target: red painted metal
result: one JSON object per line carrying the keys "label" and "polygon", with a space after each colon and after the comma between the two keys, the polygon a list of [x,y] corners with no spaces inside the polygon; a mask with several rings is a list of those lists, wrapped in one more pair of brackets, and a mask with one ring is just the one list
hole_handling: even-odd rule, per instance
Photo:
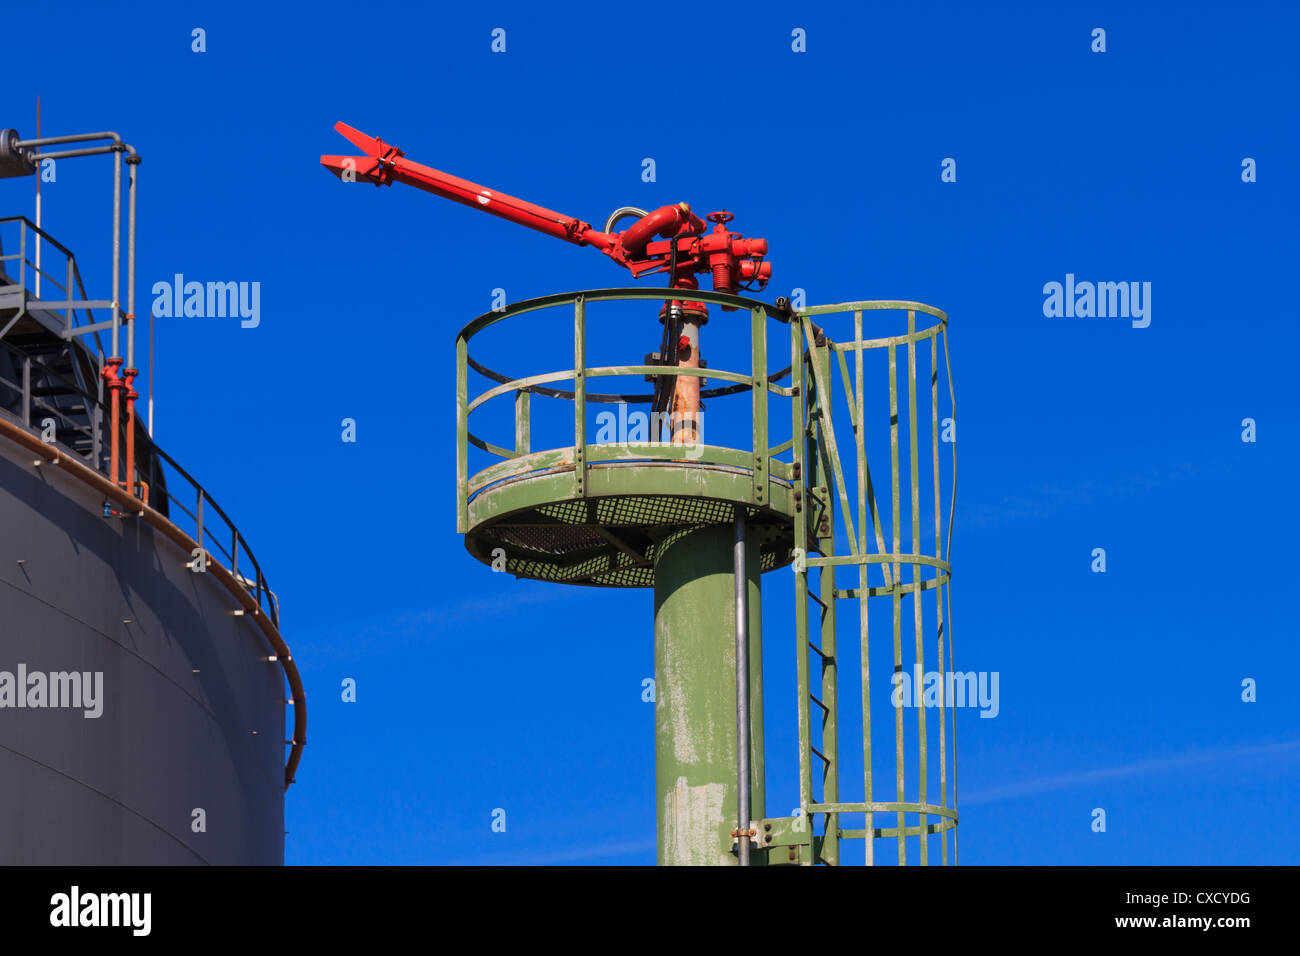
{"label": "red painted metal", "polygon": [[[139,395],[132,385],[140,370],[133,368],[122,369],[122,378],[124,385],[123,395],[126,403],[125,472],[125,486],[128,492],[134,496],[136,492],[135,444],[136,415],[135,410],[135,402]],[[127,321],[133,321],[134,316],[127,315]]]}
{"label": "red painted metal", "polygon": [[[711,232],[686,203],[660,207],[643,216],[622,232],[601,232],[590,224],[407,159],[400,149],[339,122],[334,128],[364,153],[360,156],[323,155],[320,163],[344,181],[371,183],[378,186],[401,182],[580,246],[593,246],[637,276],[668,272],[669,287],[687,292],[700,288],[695,273],[710,273],[714,291],[733,294],[745,287],[763,289],[771,275],[771,262],[764,261],[769,247],[765,238],[745,238],[726,227],[734,217],[727,211],[710,213]],[[675,299],[661,310],[660,323],[670,323],[663,338],[678,367],[700,368],[700,331],[709,318],[704,303]],[[672,442],[691,445],[701,440],[699,376],[675,376],[667,393],[656,392],[656,407],[670,412]]]}
{"label": "red painted metal", "polygon": [[593,246],[637,276],[672,271],[671,286],[697,288],[678,284],[681,278],[704,272],[711,273],[715,292],[736,293],[743,283],[755,282],[760,289],[771,276],[771,262],[764,261],[768,248],[766,239],[747,239],[726,229],[732,214],[722,212],[710,214],[709,220],[716,224],[710,233],[686,203],[657,208],[621,232],[604,233],[590,224],[407,159],[400,149],[339,122],[334,128],[363,152],[363,156],[322,155],[321,164],[345,181],[368,182],[378,186],[401,182],[574,244]]}
{"label": "red painted metal", "polygon": [[108,383],[110,394],[110,467],[111,479],[114,485],[120,487],[119,445],[120,415],[121,400],[120,393],[125,386],[125,382],[118,374],[118,369],[123,365],[123,360],[116,356],[105,359],[101,375]]}

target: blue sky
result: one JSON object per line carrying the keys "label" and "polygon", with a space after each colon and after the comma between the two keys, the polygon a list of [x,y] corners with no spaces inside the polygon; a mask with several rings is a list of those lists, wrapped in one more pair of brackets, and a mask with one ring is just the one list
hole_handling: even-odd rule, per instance
{"label": "blue sky", "polygon": [[[962,863],[1287,863],[1300,853],[1300,824],[1287,812],[1300,787],[1290,542],[1296,523],[1289,478],[1298,458],[1295,397],[1296,31],[1300,17],[1280,4],[863,5],[759,4],[682,7],[689,23],[643,7],[480,4],[450,9],[421,5],[60,5],[32,4],[5,14],[10,34],[59,41],[4,86],[0,122],[30,135],[40,94],[46,134],[116,128],[141,151],[139,293],[179,272],[193,279],[261,282],[261,325],[247,330],[231,319],[163,319],[157,327],[157,440],[213,493],[250,541],[283,605],[283,628],[307,683],[310,741],[287,803],[287,863],[654,862],[653,715],[640,690],[653,668],[650,593],[570,589],[496,576],[466,555],[454,527],[453,335],[504,287],[509,299],[624,283],[606,259],[410,189],[346,188],[317,165],[318,154],[353,151],[331,128],[338,119],[399,145],[411,158],[598,224],[618,205],[730,208],[741,231],[770,240],[774,297],[802,287],[811,302],[914,298],[947,310],[960,425],[953,615],[959,668],[1000,672],[1001,713],[989,721],[965,710],[958,726]],[[47,228],[76,251],[87,281],[108,283],[109,162],[77,160],[44,189]],[[1082,280],[1151,282],[1152,322],[1044,316],[1043,286],[1070,273]],[[771,699],[783,705],[795,692],[775,659],[789,647],[791,578],[781,571],[766,580]],[[793,750],[769,758],[770,809],[794,804]],[[539,343],[500,339],[496,367],[537,370]],[[31,213],[30,181],[0,182],[5,214]],[[489,51],[494,27],[508,31],[505,55]],[[340,441],[342,418],[357,420],[358,442]],[[791,29],[807,30],[807,53],[791,52]],[[957,182],[940,182],[943,158],[957,159]],[[357,680],[358,702],[341,702],[342,679]],[[1107,549],[1107,573],[1090,572],[1095,547]],[[1107,52],[1090,52],[1093,28],[1107,30]],[[1107,808],[1107,832],[1090,830],[1094,807]],[[633,354],[658,346],[652,320]],[[508,810],[506,833],[489,828],[495,807]],[[641,181],[642,158],[656,159],[657,182]],[[1243,158],[1257,161],[1258,182],[1242,183]],[[1240,700],[1246,677],[1258,681],[1258,702]],[[207,52],[191,52],[193,28],[206,30]],[[1240,440],[1245,417],[1257,420],[1257,442]]]}

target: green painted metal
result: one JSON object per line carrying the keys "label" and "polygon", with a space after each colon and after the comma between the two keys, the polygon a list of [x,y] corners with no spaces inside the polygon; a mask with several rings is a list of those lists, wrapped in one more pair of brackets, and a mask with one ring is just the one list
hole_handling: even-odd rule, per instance
{"label": "green painted metal", "polygon": [[[660,865],[735,865],[731,833],[737,824],[737,799],[735,606],[733,598],[732,529],[724,525],[715,525],[677,533],[655,557],[655,759],[659,860]],[[746,548],[749,607],[751,742],[750,752],[751,818],[756,821],[765,817],[760,559],[756,548]],[[763,864],[763,854],[754,854],[751,864]]]}
{"label": "green painted metal", "polygon": [[[822,566],[818,571],[820,623],[817,647],[820,661],[818,688],[812,700],[822,714],[821,757],[823,763],[822,786],[824,802],[834,803],[838,800],[839,780],[837,605],[834,596],[834,568]],[[833,404],[828,386],[830,373],[830,351],[823,336],[817,335],[810,357],[815,382],[817,405],[814,432],[818,453],[815,459],[818,498],[823,502],[823,511],[818,523],[816,539],[818,553],[823,556],[833,555],[835,550],[835,498],[840,497],[844,506],[844,519],[853,535],[833,427]],[[829,865],[839,865],[839,821],[837,813],[831,812],[826,817],[821,861]]]}
{"label": "green painted metal", "polygon": [[584,498],[586,493],[587,450],[586,435],[586,380],[587,374],[585,358],[586,348],[585,299],[580,295],[574,301],[574,414],[575,418],[574,463],[574,498]]}
{"label": "green painted metal", "polygon": [[753,493],[752,502],[758,505],[764,504],[766,499],[769,450],[768,445],[768,416],[767,328],[766,309],[756,308],[751,311],[751,380],[753,439],[752,477]]}
{"label": "green painted metal", "polygon": [[[945,313],[926,304],[907,301],[867,301],[784,310],[751,299],[701,291],[692,298],[750,313],[750,364],[744,370],[585,365],[588,324],[599,319],[601,302],[626,300],[666,301],[667,289],[605,289],[531,299],[476,318],[457,337],[457,524],[472,555],[488,564],[503,551],[509,573],[560,583],[656,589],[656,771],[661,863],[735,863],[735,691],[730,526],[735,505],[744,505],[749,549],[753,813],[760,831],[755,863],[840,864],[851,841],[863,840],[866,864],[878,862],[882,845],[925,865],[937,840],[940,863],[957,862],[956,714],[940,693],[937,707],[918,706],[910,737],[903,707],[894,704],[894,721],[872,723],[872,707],[894,691],[894,681],[871,683],[871,620],[878,608],[892,625],[893,674],[925,673],[927,640],[934,640],[936,667],[953,669],[950,547],[956,494],[949,496],[946,530],[942,519],[944,478],[955,483],[955,453],[947,476],[941,473],[943,419],[955,415]],[[593,392],[590,380],[631,375],[694,375],[726,383],[704,393],[709,397],[749,391],[752,440],[747,448],[653,442],[588,443],[588,408],[650,398]],[[763,820],[763,777],[760,574],[794,562],[799,816]],[[512,378],[486,368],[468,353],[476,334],[503,321],[525,321],[542,310],[573,308],[573,367]],[[573,402],[573,441],[565,447],[533,450],[535,400]],[[861,794],[841,773],[842,700],[857,699],[862,709]],[[513,448],[474,435],[469,420],[477,408],[513,396]],[[791,364],[777,373],[768,369],[770,329],[788,325]],[[792,438],[773,447],[768,432],[772,400],[789,403]],[[877,800],[875,774],[892,752],[895,800]],[[888,442],[888,493],[874,487],[869,459]],[[928,409],[918,393],[918,364],[929,351]],[[887,392],[872,385],[868,357],[889,375]],[[849,441],[836,434],[836,405],[848,412]],[[469,395],[470,370],[490,380],[485,392]],[[840,567],[857,569],[853,586],[838,586],[834,575]],[[487,454],[488,464],[470,473],[470,446]],[[855,622],[859,633],[856,650],[836,633]],[[839,617],[840,600],[858,601],[857,615]],[[840,668],[840,656],[857,652],[859,668]],[[893,748],[873,737],[893,723]],[[925,591],[935,592],[930,619],[923,612]],[[924,466],[933,495],[920,494]],[[841,696],[842,683],[855,681],[854,695]],[[937,756],[928,746],[937,730]]]}
{"label": "green painted metal", "polygon": [[524,390],[518,390],[515,396],[515,445],[513,457],[520,457],[528,455],[530,451],[530,393]]}
{"label": "green painted metal", "polygon": [[[892,840],[900,864],[913,852],[918,863],[929,864],[933,842],[938,840],[940,862],[949,863],[948,831],[953,831],[952,862],[956,862],[955,714],[939,692],[938,707],[916,706],[916,726],[908,737],[903,706],[894,705],[893,764],[896,800],[882,803],[874,794],[874,771],[882,753],[873,744],[870,624],[876,599],[886,598],[893,631],[892,663],[895,674],[925,673],[924,635],[928,630],[935,638],[939,664],[952,669],[950,566],[948,559],[954,499],[950,504],[946,539],[942,524],[939,377],[948,375],[947,406],[942,417],[953,415],[945,313],[917,302],[850,302],[801,310],[796,321],[803,326],[803,364],[812,380],[806,420],[809,454],[823,459],[814,473],[796,484],[795,495],[810,495],[818,502],[816,555],[796,564],[796,631],[800,653],[797,680],[808,713],[800,712],[801,800],[814,822],[812,847],[820,847],[817,860],[830,863],[844,853],[843,841],[864,840],[866,863],[877,862],[879,840]],[[844,781],[823,782],[820,799],[808,800],[808,767],[822,754],[835,759],[839,751],[824,737],[820,752],[804,729],[811,714],[826,713],[825,675],[819,700],[814,672],[805,663],[816,635],[807,602],[812,601],[821,623],[820,651],[826,653],[830,606],[843,599],[858,600],[859,681],[863,734],[863,800],[843,800],[835,793]],[[887,545],[869,465],[873,420],[888,431],[890,482],[887,498],[892,546]],[[838,370],[853,432],[853,470],[840,468],[841,447],[829,408],[833,400],[831,378]],[[865,358],[883,350],[888,379],[887,417],[871,413]],[[921,404],[918,389],[918,343],[930,342],[929,433],[926,449],[920,445]],[[933,540],[923,542],[920,473],[925,456],[932,471]],[[904,312],[906,333],[865,336],[864,318],[883,319]],[[938,801],[928,799],[933,757],[928,745],[931,729],[939,730]],[[857,587],[823,589],[836,567],[857,566]],[[824,533],[834,503],[840,504],[845,537]],[[851,316],[852,324],[842,342],[831,338],[829,321]],[[935,618],[927,621],[922,614],[921,593],[935,591]],[[821,596],[813,596],[806,577],[815,572],[823,583]],[[902,639],[904,619],[909,617],[913,640],[907,649]],[[875,818],[882,813],[896,816],[896,826],[879,826]],[[861,814],[866,826],[845,826],[844,817]],[[938,337],[944,338],[944,366],[938,364]],[[904,508],[911,534],[903,549]],[[918,329],[917,314],[938,320]],[[947,778],[953,776],[952,803],[948,798]],[[849,512],[848,499],[855,498],[856,513]],[[955,479],[955,456],[948,481]],[[915,764],[906,756],[914,746]],[[836,553],[841,539],[846,553]],[[901,472],[906,455],[907,479]],[[892,697],[893,681],[884,690]],[[827,761],[829,772],[839,760]]]}
{"label": "green painted metal", "polygon": [[[865,555],[867,550],[866,531],[867,497],[869,474],[866,463],[865,444],[865,412],[863,378],[863,317],[861,308],[854,311],[855,371],[853,400],[850,404],[853,417],[857,470],[858,555]],[[869,621],[866,601],[859,601],[860,661],[860,681],[863,722],[864,784],[865,802],[873,801],[873,773],[870,682]],[[858,567],[859,593],[868,595],[867,563],[860,563]],[[874,839],[865,839],[865,865],[874,865]],[[873,830],[874,813],[866,811],[864,836]],[[841,363],[843,378],[847,389],[849,378],[847,367]],[[879,520],[871,501],[872,514],[878,532]],[[843,364],[843,351],[836,353]]]}
{"label": "green painted metal", "polygon": [[[812,843],[812,835],[808,827],[799,817],[780,817],[769,819],[757,820],[758,842],[765,850],[775,847],[809,847]],[[773,860],[769,862],[784,862],[777,860]]]}
{"label": "green painted metal", "polygon": [[467,338],[462,333],[456,341],[457,437],[456,443],[457,469],[457,532],[464,534],[467,530],[468,474],[468,399]]}
{"label": "green painted metal", "polygon": [[[932,435],[932,460],[937,462],[939,458],[939,405],[937,363],[937,337],[931,337],[931,413]],[[939,703],[939,779],[942,803],[947,806],[947,773],[946,702],[941,696]],[[942,523],[941,484],[938,468],[933,470],[933,502],[934,538],[936,542],[942,540]],[[944,662],[944,646],[942,589],[935,587],[936,613],[937,664],[942,669]],[[948,866],[948,847],[946,838],[941,841],[941,865]]]}
{"label": "green painted metal", "polygon": [[[899,470],[897,370],[896,345],[889,343],[888,350],[890,433],[890,459],[893,547],[891,554],[896,557],[892,564],[893,580],[901,582],[901,564],[896,558],[900,550],[900,529]],[[895,707],[896,783],[898,804],[904,802],[905,778],[904,734],[904,716],[902,707]],[[901,615],[902,593],[895,591],[891,603],[893,627],[894,675],[902,674]],[[899,865],[906,865],[905,813],[898,811],[898,841],[897,845]]]}
{"label": "green painted metal", "polygon": [[[794,532],[795,618],[796,681],[798,686],[798,706],[797,713],[800,813],[804,826],[811,830],[811,807],[813,803],[811,716],[807,701],[810,687],[809,588],[806,570],[811,544],[810,526],[815,520],[814,505],[807,488],[807,472],[815,458],[808,421],[810,405],[807,400],[805,365],[803,357],[804,323],[802,319],[791,321],[792,385],[797,394],[792,404],[793,424],[793,471],[796,479]],[[805,855],[801,861],[811,862],[811,855]]]}

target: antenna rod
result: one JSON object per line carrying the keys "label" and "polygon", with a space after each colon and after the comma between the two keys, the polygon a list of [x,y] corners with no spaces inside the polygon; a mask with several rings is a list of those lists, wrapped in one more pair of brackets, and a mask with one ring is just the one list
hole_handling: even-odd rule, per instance
{"label": "antenna rod", "polygon": [[[42,247],[40,230],[42,226],[42,209],[40,185],[41,181],[40,169],[38,161],[36,175],[35,222],[37,231],[35,237],[35,273],[34,294],[39,299],[41,295],[41,279]],[[40,98],[38,95],[36,103],[36,136],[39,140],[41,134],[41,117]],[[73,296],[70,289],[65,297],[70,300]]]}

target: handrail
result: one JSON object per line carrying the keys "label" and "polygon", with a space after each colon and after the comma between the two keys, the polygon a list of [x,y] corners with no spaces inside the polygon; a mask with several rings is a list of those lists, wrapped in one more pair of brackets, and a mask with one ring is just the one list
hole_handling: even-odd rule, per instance
{"label": "handrail", "polygon": [[[35,289],[28,290],[27,267],[56,286],[63,292],[65,305],[54,305],[54,311],[62,308],[66,325],[65,334],[83,326],[94,324],[94,308],[87,297],[83,279],[74,253],[42,228],[37,226],[24,215],[0,217],[0,227],[13,222],[19,224],[19,252],[6,255],[0,252],[0,262],[19,260],[19,274],[15,277],[20,287],[35,294]],[[27,258],[28,246],[26,234],[29,230],[65,257],[64,272],[64,281],[60,282],[50,272],[38,267]],[[97,345],[102,352],[102,341],[97,330],[93,334]],[[74,299],[74,289],[80,293],[80,299]],[[84,313],[81,317],[84,321],[78,321],[78,312]],[[82,303],[82,308],[78,309],[75,303]],[[39,297],[34,302],[44,302]],[[44,303],[46,308],[50,308],[49,303]]]}
{"label": "handrail", "polygon": [[[279,634],[279,605],[248,542],[225,511],[190,474],[143,432],[137,437],[145,443],[136,463],[163,462],[190,486],[197,509],[192,513],[173,493],[164,471],[162,484],[166,497],[195,521],[195,533],[192,538],[168,515],[122,488],[117,487],[104,470],[95,452],[89,462],[63,441],[46,442],[30,432],[27,423],[33,401],[66,418],[64,414],[29,393],[30,382],[26,375],[21,386],[0,378],[0,386],[14,390],[20,395],[25,413],[23,423],[15,423],[0,415],[0,431],[82,478],[137,514],[142,515],[192,553],[196,545],[209,558],[212,554],[204,535],[219,541],[211,527],[205,527],[202,516],[206,510],[214,511],[226,525],[232,551],[219,550],[230,556],[230,568],[215,559],[204,566],[224,571],[223,584],[248,596],[253,603],[245,609],[253,611],[282,665],[293,693],[292,700],[295,707],[295,731],[286,772],[286,787],[292,782],[305,740],[305,695],[290,653]],[[35,367],[85,402],[89,425],[65,427],[94,438],[96,431],[107,426],[108,404],[52,369],[49,365],[10,342],[0,339],[0,347]],[[159,486],[151,470],[147,475],[137,466],[137,474],[130,477],[132,490],[146,479],[150,491]],[[239,572],[239,549],[241,544],[254,573],[252,580]],[[92,410],[99,410],[98,424]]]}
{"label": "handrail", "polygon": [[[710,291],[655,288],[614,288],[556,294],[524,300],[482,315],[465,325],[457,336],[457,459],[458,529],[467,529],[469,500],[484,486],[469,478],[469,445],[473,445],[504,461],[534,460],[528,449],[531,427],[528,397],[533,394],[574,401],[574,437],[565,454],[572,453],[571,467],[575,477],[575,494],[582,496],[587,466],[595,460],[587,452],[600,446],[587,443],[585,420],[588,404],[628,403],[651,400],[654,396],[614,395],[586,392],[587,379],[599,377],[624,377],[632,375],[711,378],[733,383],[701,393],[706,398],[749,391],[753,394],[750,449],[744,452],[752,483],[749,498],[757,507],[768,504],[768,480],[773,470],[784,479],[790,466],[775,457],[791,449],[791,441],[770,448],[768,440],[768,398],[772,393],[789,398],[795,390],[776,383],[792,373],[791,366],[774,373],[767,369],[767,318],[788,322],[797,313],[752,298]],[[586,313],[588,303],[631,300],[668,301],[686,299],[750,312],[750,368],[743,372],[697,367],[637,364],[609,366],[589,366],[586,361]],[[574,368],[511,379],[486,367],[469,356],[469,341],[480,332],[508,318],[565,305],[574,309]],[[469,429],[469,415],[492,398],[514,391],[515,399],[516,448],[512,451],[485,441]],[[637,444],[636,459],[680,460],[684,445],[651,441]],[[735,450],[697,443],[688,457],[700,464],[734,458]],[[470,368],[496,383],[471,401],[467,384]],[[574,390],[546,387],[548,383],[573,380]],[[498,466],[493,465],[474,476],[478,479]]]}
{"label": "handrail", "polygon": [[75,256],[70,250],[42,228],[37,226],[24,215],[0,217],[0,224],[12,222],[20,222],[26,224],[26,227],[40,235],[45,241],[70,258],[75,260]]}
{"label": "handrail", "polygon": [[626,287],[559,293],[509,303],[501,309],[485,313],[466,324],[458,334],[458,338],[468,339],[499,321],[520,314],[572,303],[577,296],[588,302],[634,300],[652,300],[665,301],[686,299],[711,304],[730,306],[748,311],[761,308],[779,321],[789,321],[789,315],[772,304],[746,297],[704,290],[688,290],[641,287]]}

